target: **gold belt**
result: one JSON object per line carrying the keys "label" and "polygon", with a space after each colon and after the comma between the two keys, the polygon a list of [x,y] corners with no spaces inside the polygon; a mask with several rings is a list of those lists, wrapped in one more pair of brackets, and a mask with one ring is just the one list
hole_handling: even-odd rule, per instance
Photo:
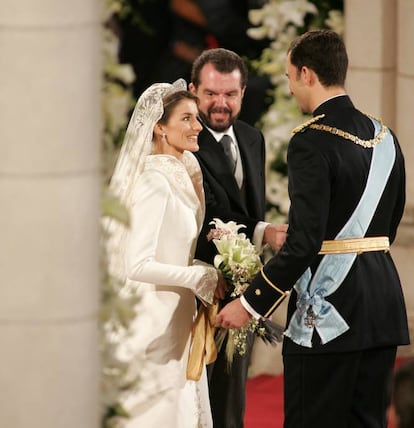
{"label": "gold belt", "polygon": [[339,240],[327,240],[323,241],[321,249],[319,254],[324,255],[329,254],[352,253],[356,253],[360,254],[365,252],[378,251],[389,251],[389,237],[368,237],[366,238],[354,238]]}

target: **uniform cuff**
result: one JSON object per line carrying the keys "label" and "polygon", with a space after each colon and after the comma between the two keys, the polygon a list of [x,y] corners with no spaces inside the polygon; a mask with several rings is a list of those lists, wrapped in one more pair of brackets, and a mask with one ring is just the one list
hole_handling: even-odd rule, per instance
{"label": "uniform cuff", "polygon": [[242,305],[250,314],[254,318],[257,320],[261,319],[263,317],[253,309],[247,301],[243,295],[240,297],[240,301]]}

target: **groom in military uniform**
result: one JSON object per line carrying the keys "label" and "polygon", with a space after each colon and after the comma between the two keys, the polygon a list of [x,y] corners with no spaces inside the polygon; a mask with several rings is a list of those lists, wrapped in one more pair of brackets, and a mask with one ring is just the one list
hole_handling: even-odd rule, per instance
{"label": "groom in military uniform", "polygon": [[305,33],[292,43],[288,52],[286,70],[290,91],[303,111],[313,114],[313,118],[295,130],[288,147],[288,171],[291,205],[286,243],[264,267],[241,298],[230,303],[217,315],[217,326],[240,327],[251,317],[269,316],[284,298],[290,294],[283,352],[284,368],[285,428],[375,428],[386,427],[386,410],[390,401],[389,381],[395,361],[397,346],[409,344],[405,304],[398,274],[388,248],[394,241],[405,205],[405,172],[403,155],[395,135],[380,120],[369,116],[356,109],[344,88],[348,59],[343,41],[334,31],[316,30]]}

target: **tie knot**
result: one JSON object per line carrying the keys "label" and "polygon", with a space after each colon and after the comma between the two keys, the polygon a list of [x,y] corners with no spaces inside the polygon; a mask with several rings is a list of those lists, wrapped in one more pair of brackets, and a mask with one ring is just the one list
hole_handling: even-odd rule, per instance
{"label": "tie knot", "polygon": [[226,134],[224,134],[221,139],[220,142],[225,146],[230,146],[232,142],[232,139],[230,135]]}

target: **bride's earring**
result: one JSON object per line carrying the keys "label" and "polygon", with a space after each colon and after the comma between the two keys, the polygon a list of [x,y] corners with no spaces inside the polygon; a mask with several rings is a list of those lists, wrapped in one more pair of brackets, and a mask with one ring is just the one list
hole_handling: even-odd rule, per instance
{"label": "bride's earring", "polygon": [[162,137],[162,141],[163,143],[167,143],[166,133],[164,132],[163,131]]}

